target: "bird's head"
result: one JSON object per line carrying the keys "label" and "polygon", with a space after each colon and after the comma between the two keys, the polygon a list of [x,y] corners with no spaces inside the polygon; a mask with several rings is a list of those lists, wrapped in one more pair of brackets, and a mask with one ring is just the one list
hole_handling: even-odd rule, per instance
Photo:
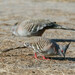
{"label": "bird's head", "polygon": [[65,59],[65,55],[68,48],[71,42],[68,44],[63,46],[59,46],[59,48],[58,52],[60,56],[64,56]]}
{"label": "bird's head", "polygon": [[24,46],[27,47],[31,48],[32,46],[32,44],[30,43],[24,43]]}
{"label": "bird's head", "polygon": [[13,25],[11,29],[12,35],[17,35],[17,31],[16,33],[17,27],[17,22],[14,26]]}

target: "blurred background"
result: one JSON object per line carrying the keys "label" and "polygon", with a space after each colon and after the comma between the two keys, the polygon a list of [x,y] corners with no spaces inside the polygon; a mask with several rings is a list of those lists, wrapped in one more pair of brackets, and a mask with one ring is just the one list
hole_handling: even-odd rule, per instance
{"label": "blurred background", "polygon": [[46,18],[52,20],[50,21],[54,21],[62,23],[70,24],[74,25],[75,24],[74,20],[75,22],[75,0],[0,0],[0,23],[4,22],[2,21],[6,21],[8,20],[13,22],[17,21],[21,22],[20,21],[24,19],[25,21],[25,19],[38,18]]}

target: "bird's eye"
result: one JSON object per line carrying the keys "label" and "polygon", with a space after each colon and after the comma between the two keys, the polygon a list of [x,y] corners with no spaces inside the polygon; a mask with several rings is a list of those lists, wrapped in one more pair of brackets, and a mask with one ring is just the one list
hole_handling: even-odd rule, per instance
{"label": "bird's eye", "polygon": [[60,51],[63,52],[63,50]]}

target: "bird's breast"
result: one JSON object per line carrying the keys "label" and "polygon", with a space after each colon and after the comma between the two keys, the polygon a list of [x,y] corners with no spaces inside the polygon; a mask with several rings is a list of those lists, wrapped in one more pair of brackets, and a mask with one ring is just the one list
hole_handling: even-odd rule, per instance
{"label": "bird's breast", "polygon": [[29,33],[26,29],[24,29],[21,27],[19,27],[17,32],[19,32],[17,33],[21,36],[26,36],[30,35],[30,31]]}

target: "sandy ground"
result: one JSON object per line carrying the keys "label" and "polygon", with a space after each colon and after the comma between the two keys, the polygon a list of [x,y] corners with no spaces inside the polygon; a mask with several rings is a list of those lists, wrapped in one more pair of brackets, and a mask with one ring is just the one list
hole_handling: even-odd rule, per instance
{"label": "sandy ground", "polygon": [[[21,47],[25,41],[30,39],[34,41],[34,39],[37,37],[29,37],[31,38],[23,37],[16,37],[12,36],[11,31],[11,26],[15,24],[17,22],[19,23],[23,21],[24,20],[35,18],[42,19],[42,18],[49,19],[52,21],[56,21],[58,24],[63,25],[70,28],[74,28],[75,30],[75,0],[40,0],[42,1],[38,0],[0,0],[0,51],[6,49],[15,48],[19,46]],[[2,53],[0,53],[0,75],[75,75],[75,42],[73,41],[72,41],[68,50],[66,54],[66,58],[65,60],[61,57],[54,57],[50,59],[52,60],[37,60],[33,58],[33,51],[32,49],[24,48],[18,49],[14,49],[8,52]],[[52,39],[75,39],[75,31],[66,30],[56,29],[50,29],[46,30],[42,36],[42,37],[46,37]],[[69,42],[64,42],[62,43],[58,43],[61,44],[65,44]]]}

